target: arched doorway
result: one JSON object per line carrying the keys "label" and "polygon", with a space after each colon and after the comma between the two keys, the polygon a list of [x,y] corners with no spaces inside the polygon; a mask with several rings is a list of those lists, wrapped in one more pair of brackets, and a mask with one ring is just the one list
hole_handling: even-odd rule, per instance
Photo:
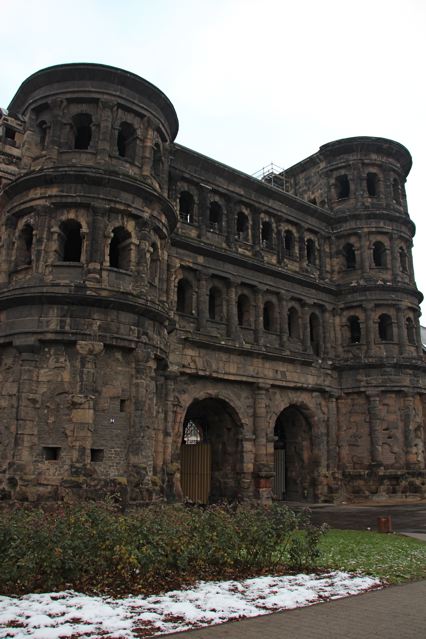
{"label": "arched doorway", "polygon": [[238,473],[240,466],[241,451],[240,440],[240,423],[237,415],[232,407],[224,400],[213,398],[194,401],[187,410],[183,427],[183,436],[181,448],[181,481],[184,498],[203,503],[209,503],[221,500],[235,500],[239,494]]}
{"label": "arched doorway", "polygon": [[275,438],[274,455],[274,467],[275,473],[273,491],[275,498],[281,500],[296,501],[313,501],[312,452],[312,441],[311,426],[307,418],[297,406],[290,406],[281,412],[276,421],[274,431]]}

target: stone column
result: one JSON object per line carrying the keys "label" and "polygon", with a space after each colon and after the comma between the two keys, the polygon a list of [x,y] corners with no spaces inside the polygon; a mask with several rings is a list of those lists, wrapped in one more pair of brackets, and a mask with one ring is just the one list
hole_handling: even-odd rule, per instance
{"label": "stone column", "polygon": [[305,302],[302,307],[302,320],[303,332],[302,336],[303,344],[303,350],[306,352],[312,352],[311,344],[310,339],[310,308]]}
{"label": "stone column", "polygon": [[420,311],[417,311],[415,322],[416,339],[417,351],[419,357],[423,358],[423,350],[421,334],[420,321],[420,315],[421,315]]}
{"label": "stone column", "polygon": [[341,324],[340,311],[338,307],[334,307],[332,313],[333,314],[335,339],[335,354],[338,358],[342,356],[342,343]]}
{"label": "stone column", "polygon": [[90,245],[88,248],[88,254],[87,279],[90,281],[99,282],[101,277],[101,266],[104,262],[105,250],[105,239],[106,222],[108,214],[108,207],[93,207],[93,211],[91,231],[89,237]]}
{"label": "stone column", "polygon": [[368,302],[365,306],[365,322],[366,344],[366,356],[370,357],[374,355],[374,351],[375,339],[374,333],[375,329],[373,317],[374,309],[374,305]]}
{"label": "stone column", "polygon": [[321,235],[319,238],[319,274],[321,279],[325,279],[326,275],[326,262],[325,247],[325,243],[324,239]]}
{"label": "stone column", "polygon": [[149,118],[146,118],[145,123],[144,137],[142,149],[142,175],[147,177],[151,177],[153,158],[153,137],[154,137],[152,124]]}
{"label": "stone column", "polygon": [[331,318],[329,309],[327,307],[323,307],[321,320],[322,334],[322,356],[326,358],[331,356],[332,351],[333,341],[331,337],[331,333],[330,329],[331,325]]}
{"label": "stone column", "polygon": [[263,341],[263,291],[260,287],[256,287],[255,292],[255,304],[254,327],[254,343],[258,345],[262,345]]}
{"label": "stone column", "polygon": [[397,308],[397,319],[398,341],[399,355],[402,356],[407,353],[406,352],[407,338],[405,325],[404,318],[404,310],[402,305],[398,304],[396,308]]}
{"label": "stone column", "polygon": [[261,253],[260,240],[260,215],[258,211],[253,211],[252,218],[252,240],[254,253],[257,254]]}
{"label": "stone column", "polygon": [[397,237],[395,233],[392,233],[390,237],[391,249],[391,260],[392,280],[395,285],[400,279],[399,257],[398,250]]}
{"label": "stone column", "polygon": [[208,310],[208,302],[207,283],[209,278],[209,274],[199,271],[197,272],[198,288],[197,296],[198,306],[197,330],[201,332],[206,332],[207,328]]}
{"label": "stone column", "polygon": [[280,345],[286,352],[288,349],[288,301],[286,295],[280,291],[279,296],[279,331]]}
{"label": "stone column", "polygon": [[0,262],[0,284],[8,284],[9,281],[10,271],[12,267],[12,260],[13,248],[16,231],[16,227],[14,219],[10,217],[6,219],[5,226],[5,231],[2,238],[0,240],[2,244],[2,259]]}
{"label": "stone column", "polygon": [[[352,177],[353,183],[352,187],[354,191],[356,208],[359,209],[363,207],[363,200],[364,194],[366,190],[366,186],[364,182],[363,177],[360,170],[359,165],[355,165],[352,167],[353,171]],[[352,192],[350,195],[352,196]]]}
{"label": "stone column", "polygon": [[235,247],[236,225],[236,207],[234,201],[227,201],[226,220],[226,239],[227,245],[231,248]]}
{"label": "stone column", "polygon": [[111,148],[112,144],[112,137],[111,133],[112,129],[113,115],[115,108],[114,102],[107,100],[100,100],[99,105],[99,111],[100,115],[99,124],[99,133],[97,147],[97,162],[104,164],[109,161],[110,153],[117,155],[117,147],[114,149]]}
{"label": "stone column", "polygon": [[163,466],[166,468],[171,464],[172,458],[173,417],[173,406],[176,381],[179,376],[178,372],[169,370],[165,374],[165,395],[164,418],[164,425],[160,425],[157,432],[155,463],[154,471],[159,474]]}
{"label": "stone column", "polygon": [[38,439],[37,418],[40,405],[40,397],[38,391],[39,352],[40,346],[38,340],[24,337],[16,337],[13,344],[20,356],[19,373],[16,396],[16,418],[15,447],[13,461],[20,464],[25,464],[25,475],[32,474],[33,459],[37,456]]}
{"label": "stone column", "polygon": [[201,185],[199,199],[198,216],[198,220],[199,236],[201,239],[205,238],[207,230],[207,226],[209,211],[209,191],[212,190],[208,187]]}
{"label": "stone column", "polygon": [[227,301],[227,336],[232,339],[236,339],[238,322],[237,313],[236,286],[235,281],[228,280]]}
{"label": "stone column", "polygon": [[410,283],[414,284],[415,282],[415,278],[413,261],[412,250],[413,246],[413,242],[411,241],[407,248],[408,267],[409,277]]}
{"label": "stone column", "polygon": [[382,422],[380,404],[380,394],[372,392],[367,392],[368,404],[369,427],[370,433],[371,457],[371,463],[376,466],[383,466],[382,455],[382,442],[380,426]]}
{"label": "stone column", "polygon": [[267,449],[268,445],[267,438],[268,433],[267,422],[266,393],[269,387],[267,384],[256,384],[254,394],[254,422],[255,444],[255,465],[257,496],[262,501],[268,501],[271,497],[273,469],[271,462],[267,456]]}
{"label": "stone column", "polygon": [[299,251],[298,249],[299,257],[299,264],[305,266],[306,254],[305,233],[305,228],[301,226],[299,229]]}
{"label": "stone column", "polygon": [[409,393],[405,394],[404,406],[402,414],[404,429],[405,460],[407,469],[414,469],[418,466],[418,462],[416,453],[414,427],[415,427],[414,420],[415,414],[414,405],[415,399],[413,394]]}
{"label": "stone column", "polygon": [[368,237],[365,232],[360,232],[360,240],[361,262],[361,266],[362,276],[365,277],[369,275],[370,263],[369,259],[368,244]]}
{"label": "stone column", "polygon": [[328,447],[328,470],[332,472],[337,470],[338,462],[338,425],[337,402],[337,395],[331,393],[328,400],[328,431],[327,435]]}

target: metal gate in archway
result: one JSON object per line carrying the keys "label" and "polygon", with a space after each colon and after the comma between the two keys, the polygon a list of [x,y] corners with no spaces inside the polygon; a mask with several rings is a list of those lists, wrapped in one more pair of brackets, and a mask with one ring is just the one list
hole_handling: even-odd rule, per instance
{"label": "metal gate in archway", "polygon": [[181,447],[181,485],[184,498],[194,502],[204,504],[208,503],[211,489],[211,445],[208,443],[184,443]]}

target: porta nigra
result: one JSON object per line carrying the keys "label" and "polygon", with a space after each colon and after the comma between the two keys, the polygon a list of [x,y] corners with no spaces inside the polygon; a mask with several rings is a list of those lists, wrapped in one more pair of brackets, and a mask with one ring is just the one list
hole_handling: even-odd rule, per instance
{"label": "porta nigra", "polygon": [[401,144],[384,138],[356,137],[330,142],[295,166],[255,178],[175,143],[179,123],[172,103],[157,87],[129,72],[97,64],[67,64],[41,70],[24,81],[0,119],[0,498],[13,503],[86,499],[119,492],[126,504],[140,504],[154,499],[202,501],[237,500],[336,501],[346,499],[419,497],[426,494],[425,446],[426,376],[419,321],[421,295],[415,285],[411,252],[415,226],[408,216],[404,185],[411,166],[411,155]]}

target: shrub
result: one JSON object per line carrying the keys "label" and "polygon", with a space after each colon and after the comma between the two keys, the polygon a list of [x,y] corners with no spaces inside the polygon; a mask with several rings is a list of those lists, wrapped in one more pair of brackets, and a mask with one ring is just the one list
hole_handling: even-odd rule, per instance
{"label": "shrub", "polygon": [[2,595],[71,588],[85,592],[107,592],[117,594],[160,591],[199,579],[246,576],[268,571],[299,570],[313,567],[318,555],[318,543],[323,530],[310,525],[308,513],[296,514],[285,506],[274,504],[270,506],[250,505],[216,505],[203,508],[178,505],[156,504],[126,515],[117,512],[110,503],[60,506],[56,511],[47,513],[42,510],[22,510],[2,515],[0,522],[0,567]]}

